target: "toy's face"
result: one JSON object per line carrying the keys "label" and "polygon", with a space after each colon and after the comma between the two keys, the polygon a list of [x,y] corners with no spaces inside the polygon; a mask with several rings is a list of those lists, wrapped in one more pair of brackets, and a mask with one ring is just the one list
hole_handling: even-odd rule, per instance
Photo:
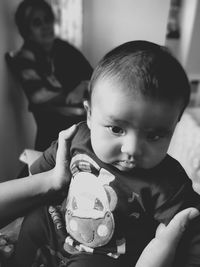
{"label": "toy's face", "polygon": [[[65,216],[67,232],[78,242],[92,248],[104,245],[109,242],[111,238],[114,231],[114,220],[113,215],[109,208],[108,198],[105,189],[101,186],[95,183],[96,179],[93,174],[87,173],[81,173],[76,176],[74,185],[70,189],[70,193],[68,197]],[[81,177],[83,175],[86,177]]]}
{"label": "toy's face", "polygon": [[65,217],[66,221],[67,229],[68,233],[76,240],[80,243],[92,248],[100,246],[102,246],[107,243],[108,243],[112,236],[114,227],[113,220],[113,216],[111,212],[107,212],[105,213],[103,218],[91,219],[93,218],[82,218],[74,216],[72,211],[68,210]]}

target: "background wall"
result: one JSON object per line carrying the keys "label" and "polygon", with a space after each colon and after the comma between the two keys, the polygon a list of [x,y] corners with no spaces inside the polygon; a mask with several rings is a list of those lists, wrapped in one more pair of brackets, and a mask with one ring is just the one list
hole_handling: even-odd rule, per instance
{"label": "background wall", "polygon": [[178,44],[176,50],[174,51],[181,62],[185,67],[187,64],[189,51],[190,51],[191,42],[193,33],[193,29],[195,21],[195,17],[197,5],[197,0],[192,0],[188,1],[184,0],[182,3],[180,17],[180,28],[181,26],[180,35],[180,39],[176,41]]}
{"label": "background wall", "polygon": [[[193,18],[193,27],[191,31],[192,32],[191,35],[190,45],[188,51],[185,63],[186,70],[191,77],[192,78],[200,80],[200,51],[199,53],[200,45],[200,1],[198,0],[196,0],[194,4],[195,6],[195,10]],[[191,18],[188,17],[184,19],[187,20],[187,24]],[[186,2],[186,0],[183,1]],[[193,1],[195,0],[191,0]],[[196,6],[195,4],[196,2]]]}
{"label": "background wall", "polygon": [[[166,26],[170,0],[161,1],[155,0],[83,0],[83,52],[88,58],[92,65],[95,65],[100,58],[111,48],[123,42],[135,39],[145,39],[162,44],[165,42]],[[13,81],[5,63],[4,56],[5,52],[12,49],[16,49],[21,45],[22,41],[18,35],[13,18],[16,7],[20,1],[18,0],[1,0],[0,3],[0,99],[0,180],[10,179],[16,176],[21,166],[19,162],[18,157],[25,147],[32,148],[36,130],[34,121],[32,116],[27,110],[27,102],[22,92]]]}
{"label": "background wall", "polygon": [[115,46],[129,40],[144,39],[162,44],[165,44],[166,26],[170,4],[170,0],[161,1],[159,0],[105,0],[83,0],[83,51],[93,65],[95,65],[100,58],[109,50]]}
{"label": "background wall", "polygon": [[18,160],[19,155],[23,151],[24,147],[32,147],[35,133],[35,125],[31,113],[27,112],[27,105],[26,100],[22,92],[18,86],[14,81],[10,73],[7,68],[4,57],[6,51],[15,49],[21,45],[21,40],[18,35],[14,22],[14,12],[16,7],[20,1],[18,0],[2,0],[0,3],[0,75],[0,181],[16,177],[22,165]]}
{"label": "background wall", "polygon": [[180,25],[180,39],[170,39],[165,42],[170,47],[174,54],[179,60],[182,64],[191,80],[200,80],[200,55],[199,51],[200,45],[200,0],[181,0]]}

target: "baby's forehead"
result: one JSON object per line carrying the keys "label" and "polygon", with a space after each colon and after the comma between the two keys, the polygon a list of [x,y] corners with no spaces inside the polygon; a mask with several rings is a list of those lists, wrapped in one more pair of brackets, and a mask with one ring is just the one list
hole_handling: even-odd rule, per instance
{"label": "baby's forehead", "polygon": [[[110,92],[125,96],[132,98],[139,97],[147,101],[153,101],[158,103],[162,103],[170,105],[174,105],[180,106],[181,110],[184,100],[184,96],[175,97],[175,95],[172,95],[168,92],[164,92],[168,89],[159,88],[157,83],[154,90],[154,83],[147,83],[142,79],[124,79],[117,75],[103,74],[102,76],[100,75],[93,85],[91,96],[91,101],[97,98],[103,94],[104,96],[111,93]],[[151,86],[151,88],[148,87]]]}
{"label": "baby's forehead", "polygon": [[93,107],[97,107],[105,117],[109,116],[118,120],[117,115],[120,117],[122,114],[126,114],[126,116],[131,117],[129,114],[133,114],[138,112],[146,116],[153,112],[156,117],[156,113],[165,113],[166,110],[176,109],[175,116],[177,116],[177,111],[179,115],[183,108],[183,99],[176,100],[178,99],[171,100],[167,98],[158,97],[154,96],[149,96],[141,93],[141,90],[134,89],[115,79],[103,79],[99,79],[99,81],[95,84],[93,94],[91,100]]}
{"label": "baby's forehead", "polygon": [[137,82],[136,81],[131,83],[132,82],[128,82],[124,79],[120,79],[122,78],[117,75],[103,74],[104,75],[100,75],[93,85],[92,92],[92,94],[98,93],[107,93],[104,91],[106,87],[106,91],[111,91],[122,92],[123,94],[139,92],[138,87],[140,86],[135,84],[137,84]]}
{"label": "baby's forehead", "polygon": [[145,99],[149,97],[145,96],[143,96],[141,92],[142,91],[140,87],[144,86],[143,84],[136,81],[136,82],[131,83],[124,80],[120,79],[120,77],[113,75],[103,75],[98,78],[93,85],[92,91],[91,94],[91,102],[94,103],[99,103],[103,100],[104,101],[112,103],[113,97],[112,99],[113,96],[118,98],[129,99],[129,100],[133,98],[141,97]]}

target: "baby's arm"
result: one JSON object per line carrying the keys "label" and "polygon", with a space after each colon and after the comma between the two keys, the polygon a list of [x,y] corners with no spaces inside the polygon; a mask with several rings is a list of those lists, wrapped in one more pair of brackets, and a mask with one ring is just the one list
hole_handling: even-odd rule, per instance
{"label": "baby's arm", "polygon": [[175,215],[175,216],[167,226],[160,224],[157,229],[155,238],[149,243],[142,253],[135,267],[169,267],[173,266],[173,262],[177,246],[188,223],[199,215],[199,211],[195,208],[188,208],[184,210]]}
{"label": "baby's arm", "polygon": [[58,147],[56,159],[56,164],[54,168],[46,172],[41,173],[33,175],[32,176],[0,183],[0,229],[14,219],[20,216],[23,216],[27,210],[40,204],[44,203],[52,197],[56,192],[60,190],[69,183],[70,175],[67,171],[68,162],[67,160],[68,152],[66,149],[65,142],[70,139],[74,134],[77,126],[73,126],[66,130],[61,132],[59,135]]}

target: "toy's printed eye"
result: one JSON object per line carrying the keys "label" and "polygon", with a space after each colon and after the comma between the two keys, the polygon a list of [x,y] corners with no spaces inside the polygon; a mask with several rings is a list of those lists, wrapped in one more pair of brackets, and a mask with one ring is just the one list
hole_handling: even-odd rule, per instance
{"label": "toy's printed eye", "polygon": [[103,205],[101,201],[97,198],[96,197],[94,205],[94,209],[99,211],[103,211]]}
{"label": "toy's printed eye", "polygon": [[75,197],[73,197],[72,202],[72,208],[73,210],[77,210],[78,209],[77,202]]}
{"label": "toy's printed eye", "polygon": [[70,229],[75,232],[78,230],[78,225],[76,221],[72,219],[69,223]]}
{"label": "toy's printed eye", "polygon": [[69,210],[67,210],[67,215],[70,216],[72,215],[72,212]]}
{"label": "toy's printed eye", "polygon": [[108,214],[107,212],[106,217],[106,218],[110,218],[111,217],[109,212]]}
{"label": "toy's printed eye", "polygon": [[105,237],[108,233],[108,229],[106,225],[99,225],[98,229],[97,230],[97,234],[101,237]]}

